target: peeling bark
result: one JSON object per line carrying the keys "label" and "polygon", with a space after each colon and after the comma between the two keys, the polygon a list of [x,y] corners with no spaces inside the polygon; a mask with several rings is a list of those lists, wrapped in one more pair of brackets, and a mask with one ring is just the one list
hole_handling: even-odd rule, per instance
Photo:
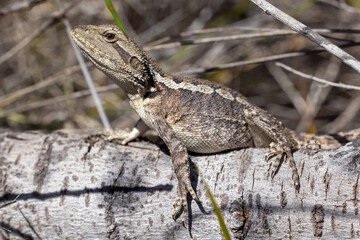
{"label": "peeling bark", "polygon": [[[222,239],[221,231],[209,199],[203,186],[193,168],[192,178],[202,203],[200,207],[192,200],[190,229],[183,229],[181,221],[174,222],[171,217],[173,200],[177,195],[176,190],[177,182],[169,155],[156,145],[141,141],[122,146],[117,142],[107,142],[103,138],[81,134],[69,134],[58,132],[48,135],[31,132],[24,133],[2,132],[0,136],[0,231],[3,238],[18,239],[169,239],[190,239],[189,230],[194,239]],[[351,238],[360,238],[359,204],[360,138],[336,150],[318,152],[310,156],[304,151],[298,151],[294,155],[300,175],[301,187],[299,195],[295,192],[289,166],[285,162],[275,178],[271,180],[269,164],[264,161],[265,149],[245,149],[210,155],[194,155],[190,158],[198,165],[221,209],[226,223],[233,237],[250,239],[269,238],[289,238],[298,239],[322,237],[328,239]]]}

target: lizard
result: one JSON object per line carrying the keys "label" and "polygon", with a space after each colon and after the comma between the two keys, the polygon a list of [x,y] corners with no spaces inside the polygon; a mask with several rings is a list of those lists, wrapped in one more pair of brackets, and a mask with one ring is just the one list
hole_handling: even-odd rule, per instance
{"label": "lizard", "polygon": [[[118,138],[125,144],[143,135],[147,130],[152,129],[159,135],[169,149],[174,169],[178,182],[178,196],[174,202],[174,211],[172,216],[175,221],[183,213],[183,224],[185,228],[188,215],[188,206],[187,197],[189,193],[194,201],[201,202],[191,184],[188,151],[206,154],[220,152],[227,150],[250,147],[269,148],[265,155],[265,160],[275,159],[272,167],[271,178],[275,176],[283,161],[287,161],[291,169],[294,188],[298,192],[300,188],[299,176],[294,158],[293,152],[309,145],[325,145],[329,148],[335,148],[339,146],[339,142],[334,136],[318,137],[307,134],[299,134],[285,127],[281,122],[264,110],[251,103],[241,94],[231,89],[207,80],[178,76],[174,76],[164,71],[126,34],[119,27],[111,25],[87,25],[74,27],[71,31],[72,38],[83,54],[88,59],[123,90],[127,96],[130,104],[139,115],[140,119],[132,130],[107,131],[110,140]],[[349,142],[360,134],[359,130],[353,134],[342,133],[337,136]]]}

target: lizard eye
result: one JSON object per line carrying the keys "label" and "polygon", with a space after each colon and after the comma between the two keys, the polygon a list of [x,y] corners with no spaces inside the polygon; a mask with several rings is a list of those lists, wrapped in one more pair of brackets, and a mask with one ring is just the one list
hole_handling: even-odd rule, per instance
{"label": "lizard eye", "polygon": [[141,65],[141,63],[139,59],[133,56],[130,60],[130,64],[132,68],[136,70],[137,68],[138,70]]}
{"label": "lizard eye", "polygon": [[107,41],[110,42],[114,42],[118,39],[116,39],[116,35],[112,33],[106,33],[104,36]]}

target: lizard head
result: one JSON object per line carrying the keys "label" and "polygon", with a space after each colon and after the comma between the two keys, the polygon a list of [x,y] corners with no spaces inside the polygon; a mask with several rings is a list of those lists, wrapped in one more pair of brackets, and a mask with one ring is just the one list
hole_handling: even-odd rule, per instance
{"label": "lizard head", "polygon": [[135,97],[142,97],[146,92],[151,75],[148,68],[148,59],[141,48],[117,26],[109,25],[101,25],[99,26],[87,25],[85,26],[77,26],[71,30],[71,36],[76,44],[80,49],[84,56],[92,62],[98,68],[108,76],[127,93],[130,98]]}

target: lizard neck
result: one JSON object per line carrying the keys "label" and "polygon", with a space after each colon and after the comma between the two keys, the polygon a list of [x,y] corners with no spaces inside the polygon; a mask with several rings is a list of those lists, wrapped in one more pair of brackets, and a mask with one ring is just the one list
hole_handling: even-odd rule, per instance
{"label": "lizard neck", "polygon": [[146,91],[146,86],[142,84],[138,84],[137,82],[133,81],[128,81],[130,80],[124,81],[118,78],[112,77],[111,78],[125,93],[127,97],[131,100],[138,99],[136,98],[141,98],[145,95]]}
{"label": "lizard neck", "polygon": [[[160,90],[157,85],[159,77],[165,78],[164,77],[168,78],[170,74],[163,72],[161,68],[157,66],[157,65],[150,57],[146,56],[146,73],[143,75],[147,77],[142,83],[144,84],[137,84],[136,82],[130,81],[132,82],[127,81],[126,83],[122,82],[123,81],[116,82],[125,92],[130,101],[136,101],[134,100],[144,99],[148,93],[151,93],[156,92]],[[146,54],[145,52],[144,55]]]}
{"label": "lizard neck", "polygon": [[155,87],[154,89],[154,84],[155,72],[162,72],[160,68],[148,57],[145,55],[146,56],[144,60],[145,62],[145,68],[144,68],[142,73],[142,77],[132,76],[134,77],[128,77],[124,80],[120,78],[111,79],[118,85],[118,86],[122,88],[127,96],[130,100],[130,101],[134,101],[139,99],[143,99],[147,93],[156,91]]}
{"label": "lizard neck", "polygon": [[148,67],[149,65],[149,70],[152,77],[152,80],[155,82],[159,82],[159,78],[169,78],[169,74],[166,73],[160,68],[152,61],[151,60],[149,64]]}

